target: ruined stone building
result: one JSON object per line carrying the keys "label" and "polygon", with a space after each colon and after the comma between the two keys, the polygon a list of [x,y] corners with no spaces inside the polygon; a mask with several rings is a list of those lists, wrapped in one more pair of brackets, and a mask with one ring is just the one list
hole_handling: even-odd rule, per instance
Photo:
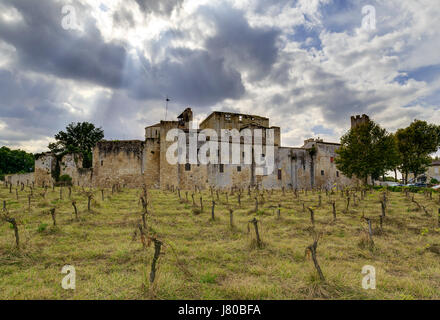
{"label": "ruined stone building", "polygon": [[[176,141],[166,141],[166,135],[170,129],[180,129],[188,135],[193,116],[192,110],[188,108],[178,116],[177,121],[163,121],[145,128],[145,140],[103,141],[98,142],[93,151],[93,168],[82,168],[80,156],[70,154],[63,157],[59,164],[60,175],[67,174],[72,177],[74,185],[100,187],[110,187],[116,183],[129,187],[140,187],[145,184],[149,188],[165,188],[173,186],[182,189],[192,189],[196,186],[203,189],[211,187],[222,188],[256,186],[267,188],[306,188],[321,187],[330,188],[335,185],[342,186],[349,184],[353,181],[342,175],[337,169],[334,161],[339,144],[326,142],[321,139],[307,139],[300,148],[281,146],[280,127],[270,126],[268,118],[252,115],[227,112],[212,112],[199,126],[198,132],[208,128],[217,131],[220,138],[220,129],[236,129],[240,132],[245,129],[273,129],[274,155],[275,169],[263,175],[256,175],[256,164],[170,164],[166,158],[167,149]],[[50,153],[45,153],[36,160],[33,179],[37,185],[53,183],[52,173],[56,165],[56,158]],[[368,117],[364,115],[351,118],[352,125],[365,121]],[[16,176],[7,176],[11,182],[21,178]],[[263,137],[263,153],[266,137]],[[239,142],[243,149],[244,140]]]}

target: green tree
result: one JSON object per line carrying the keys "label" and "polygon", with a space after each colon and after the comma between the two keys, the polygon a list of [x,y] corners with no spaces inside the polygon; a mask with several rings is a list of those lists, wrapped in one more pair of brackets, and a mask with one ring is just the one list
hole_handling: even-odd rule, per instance
{"label": "green tree", "polygon": [[440,145],[440,126],[429,124],[425,121],[415,120],[407,128],[399,129],[396,133],[397,145],[400,156],[400,164],[399,169],[404,176],[405,183],[408,183],[408,174],[413,173],[415,177],[426,172],[427,168],[431,163],[432,159],[430,155],[438,150]]}
{"label": "green tree", "polygon": [[399,157],[394,137],[384,129],[373,121],[369,121],[352,128],[341,138],[341,147],[336,151],[338,155],[335,160],[337,168],[347,176],[351,178],[355,176],[367,183],[369,175],[374,179],[384,176],[386,172],[392,170],[398,165]]}
{"label": "green tree", "polygon": [[21,173],[32,172],[34,171],[34,165],[35,159],[33,154],[20,150],[12,150],[4,146],[4,147],[0,148],[0,177],[2,181],[5,174]]}
{"label": "green tree", "polygon": [[104,131],[100,128],[96,128],[94,124],[86,122],[79,123],[71,123],[66,128],[66,132],[61,131],[55,135],[56,143],[49,143],[49,149],[58,157],[68,153],[81,153],[83,157],[83,168],[90,168],[92,165],[92,150],[96,143],[104,138]]}

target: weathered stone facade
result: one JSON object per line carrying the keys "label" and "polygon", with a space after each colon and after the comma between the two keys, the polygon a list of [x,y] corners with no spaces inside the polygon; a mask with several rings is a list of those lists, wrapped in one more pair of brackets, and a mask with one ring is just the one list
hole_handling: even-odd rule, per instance
{"label": "weathered stone facade", "polygon": [[43,154],[36,158],[35,163],[35,170],[34,175],[35,179],[35,183],[39,186],[47,185],[48,186],[53,183],[53,178],[52,174],[55,170],[56,160],[55,156],[52,153],[48,152]]}
{"label": "weathered stone facade", "polygon": [[[126,187],[140,187],[145,184],[149,188],[160,188],[164,189],[174,186],[186,191],[195,187],[205,189],[210,187],[219,188],[258,186],[266,188],[305,188],[342,186],[350,184],[352,180],[342,175],[337,169],[334,161],[339,144],[326,142],[318,139],[307,139],[302,147],[296,148],[281,146],[280,127],[269,126],[269,119],[259,116],[224,112],[214,112],[203,121],[196,132],[201,133],[205,129],[214,129],[220,139],[221,129],[236,130],[241,133],[245,129],[273,129],[274,153],[274,171],[261,175],[256,174],[257,167],[254,160],[251,164],[174,164],[167,162],[167,151],[176,141],[166,141],[167,133],[172,129],[181,129],[186,135],[188,149],[191,123],[193,118],[192,110],[188,108],[174,121],[164,121],[145,128],[145,140],[111,141],[99,141],[93,151],[93,168],[85,169],[81,166],[82,160],[76,155],[67,155],[62,158],[59,173],[71,175],[74,185],[101,187],[110,187],[116,183]],[[52,173],[56,164],[56,159],[49,152],[37,158],[35,166],[35,181],[38,185],[53,183]],[[241,161],[245,156],[245,149],[253,160],[255,151],[252,142],[246,141],[241,137],[239,142]],[[351,118],[353,125],[365,120],[365,117]],[[232,138],[229,142],[229,152],[231,153],[233,143]],[[263,134],[263,154],[267,137]],[[196,148],[200,148],[203,143],[199,141]],[[252,147],[246,149],[247,144]]]}
{"label": "weathered stone facade", "polygon": [[31,173],[16,174],[6,175],[5,177],[5,181],[13,185],[13,186],[17,186],[22,184],[27,185],[32,185],[32,184],[35,180],[35,176],[34,172],[29,172]]}

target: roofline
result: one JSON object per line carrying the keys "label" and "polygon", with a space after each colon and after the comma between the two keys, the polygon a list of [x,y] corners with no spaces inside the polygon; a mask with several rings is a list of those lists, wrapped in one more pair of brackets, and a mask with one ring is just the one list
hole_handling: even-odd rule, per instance
{"label": "roofline", "polygon": [[161,122],[157,123],[156,124],[145,127],[146,128],[156,127],[160,127],[160,123]]}
{"label": "roofline", "polygon": [[226,114],[247,116],[261,118],[259,119],[269,120],[269,118],[260,116],[259,115],[247,114],[232,112],[214,111],[206,117],[199,125],[201,125],[209,119],[215,114]]}
{"label": "roofline", "polygon": [[143,143],[146,141],[142,140],[136,140],[133,139],[129,140],[101,140],[97,142],[97,144],[104,143],[121,143],[126,142],[124,143],[130,142],[134,142],[132,143],[136,142]]}
{"label": "roofline", "polygon": [[322,144],[335,145],[339,145],[339,146],[342,144],[338,143],[331,142],[327,142],[321,141],[323,142],[317,142],[315,143]]}

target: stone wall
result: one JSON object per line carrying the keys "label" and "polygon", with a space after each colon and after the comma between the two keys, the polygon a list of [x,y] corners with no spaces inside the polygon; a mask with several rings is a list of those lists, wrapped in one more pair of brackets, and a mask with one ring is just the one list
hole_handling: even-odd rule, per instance
{"label": "stone wall", "polygon": [[56,164],[56,160],[55,156],[50,153],[45,153],[36,158],[35,163],[35,171],[34,175],[35,179],[35,184],[40,187],[44,185],[48,186],[53,184],[54,180],[52,176],[52,173],[55,169]]}
{"label": "stone wall", "polygon": [[[67,174],[72,177],[73,184],[80,186],[110,187],[116,183],[126,187],[138,188],[145,184],[149,188],[160,188],[179,187],[183,190],[193,190],[195,186],[203,189],[209,187],[228,189],[232,187],[245,188],[258,185],[263,188],[288,188],[309,189],[315,187],[331,188],[336,185],[344,186],[353,182],[338,171],[335,164],[336,151],[340,144],[322,142],[320,139],[307,139],[301,148],[293,148],[281,147],[280,127],[270,127],[274,132],[274,170],[263,175],[256,175],[256,164],[243,164],[243,158],[244,144],[239,145],[242,164],[193,164],[189,165],[169,163],[167,159],[167,152],[170,146],[177,144],[177,140],[166,141],[167,132],[172,129],[181,129],[186,133],[188,142],[188,132],[189,124],[193,117],[191,109],[187,108],[178,118],[178,121],[162,121],[145,129],[145,140],[113,141],[99,141],[93,150],[93,168],[83,169],[81,156],[72,154],[62,157],[60,164],[60,175]],[[200,130],[211,128],[220,133],[221,129],[269,129],[269,119],[260,116],[221,112],[214,112],[200,124]],[[45,153],[36,160],[34,177],[37,185],[51,185],[53,181],[52,174],[55,169],[56,159],[51,153]],[[368,120],[367,116],[351,118],[354,125]],[[263,153],[267,153],[265,149],[265,131],[263,137]],[[199,141],[198,150],[203,143]],[[232,151],[232,145],[230,145],[230,156]],[[186,161],[189,163],[188,155]]]}
{"label": "stone wall", "polygon": [[[83,179],[80,176],[80,169],[82,169],[82,166],[83,158],[81,154],[68,154],[64,156],[63,156],[60,162],[60,176],[63,175],[69,175],[72,179],[72,184],[76,186],[77,185],[83,185],[84,183]],[[90,180],[89,183],[90,185]]]}
{"label": "stone wall", "polygon": [[200,129],[215,129],[219,135],[221,129],[235,129],[239,130],[246,126],[251,125],[255,125],[264,127],[269,128],[269,120],[268,118],[252,115],[239,114],[235,113],[214,112],[200,124]]}
{"label": "stone wall", "polygon": [[168,149],[172,144],[176,143],[176,141],[166,141],[166,136],[169,130],[179,128],[179,123],[176,121],[161,121],[160,140],[160,167],[159,171],[160,179],[160,188],[165,189],[172,186],[177,186],[180,180],[179,177],[179,166],[174,164],[170,164],[167,160],[166,154]]}
{"label": "stone wall", "polygon": [[103,187],[110,187],[117,183],[127,187],[139,187],[144,184],[142,172],[144,147],[144,142],[136,140],[122,141],[104,141],[98,142],[93,151],[93,185]]}
{"label": "stone wall", "polygon": [[18,174],[14,174],[6,175],[5,177],[5,181],[12,184],[14,186],[21,185],[22,182],[25,185],[32,185],[32,184],[35,180],[35,176],[33,172],[30,173]]}
{"label": "stone wall", "polygon": [[144,181],[148,189],[149,188],[159,188],[160,184],[160,142],[159,135],[157,132],[157,138],[146,138],[145,144],[145,148],[143,160],[143,169]]}
{"label": "stone wall", "polygon": [[[174,184],[175,187],[179,186],[178,187],[183,190],[192,190],[196,187],[203,189],[207,188],[208,182],[208,165],[196,164],[192,164],[187,166],[183,164],[179,164],[179,179],[178,184]],[[190,170],[185,170],[188,168]]]}
{"label": "stone wall", "polygon": [[75,178],[75,184],[73,185],[80,186],[88,187],[92,187],[94,186],[93,181],[93,168],[78,168],[77,174]]}

